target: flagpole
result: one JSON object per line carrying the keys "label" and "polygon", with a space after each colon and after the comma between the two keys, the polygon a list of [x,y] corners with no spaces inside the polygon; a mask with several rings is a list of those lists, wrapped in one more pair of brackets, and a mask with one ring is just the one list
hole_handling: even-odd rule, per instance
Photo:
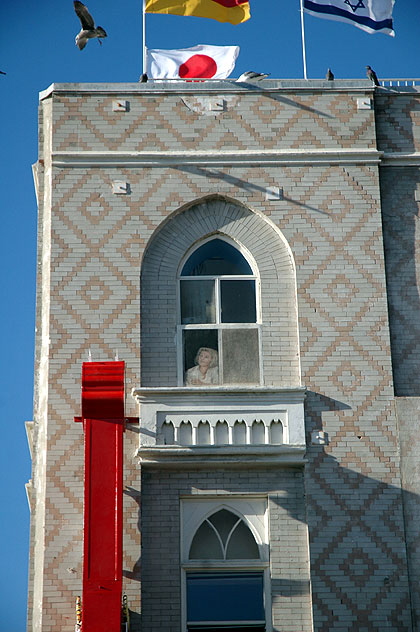
{"label": "flagpole", "polygon": [[306,56],[305,33],[304,23],[304,19],[303,0],[300,0],[300,4],[301,24],[301,34],[302,46],[303,66],[303,70],[304,78],[306,81],[307,77]]}
{"label": "flagpole", "polygon": [[145,73],[146,71],[147,63],[146,58],[147,54],[146,39],[146,10],[145,12],[146,4],[146,0],[142,0],[142,30],[143,44],[143,48],[142,55],[143,53],[142,66],[142,72]]}

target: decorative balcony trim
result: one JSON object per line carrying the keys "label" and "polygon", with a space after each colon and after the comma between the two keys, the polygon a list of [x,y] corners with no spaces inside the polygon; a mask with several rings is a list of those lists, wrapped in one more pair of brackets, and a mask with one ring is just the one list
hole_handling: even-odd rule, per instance
{"label": "decorative balcony trim", "polygon": [[301,386],[284,388],[265,387],[245,388],[221,387],[205,388],[195,387],[143,388],[133,389],[132,395],[140,405],[140,444],[138,455],[142,464],[165,463],[170,464],[193,463],[214,464],[227,463],[239,465],[255,463],[276,464],[302,464],[305,450],[304,415],[303,406],[305,389]]}

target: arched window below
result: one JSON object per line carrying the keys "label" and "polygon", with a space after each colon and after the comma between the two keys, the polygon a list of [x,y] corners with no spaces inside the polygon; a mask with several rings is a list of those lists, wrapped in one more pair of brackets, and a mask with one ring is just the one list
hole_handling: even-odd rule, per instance
{"label": "arched window below", "polygon": [[[221,509],[204,520],[198,528],[192,540],[189,552],[189,561],[201,562],[201,568],[186,571],[186,595],[187,599],[186,618],[187,631],[216,632],[226,630],[262,632],[266,631],[265,620],[264,593],[264,571],[260,569],[250,570],[242,567],[258,564],[260,557],[258,545],[249,527],[241,517],[226,509]],[[222,568],[217,568],[217,560]]]}
{"label": "arched window below", "polygon": [[251,531],[241,518],[226,509],[221,509],[205,520],[198,529],[192,541],[189,555],[189,559],[219,559],[223,560],[234,559],[259,559],[259,553],[257,544]]}

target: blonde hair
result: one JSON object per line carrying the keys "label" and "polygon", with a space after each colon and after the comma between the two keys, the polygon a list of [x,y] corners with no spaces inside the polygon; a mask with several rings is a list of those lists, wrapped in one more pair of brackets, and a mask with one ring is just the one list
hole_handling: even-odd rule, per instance
{"label": "blonde hair", "polygon": [[197,352],[196,356],[194,360],[195,364],[198,365],[199,361],[199,357],[201,352],[205,351],[210,353],[210,358],[209,368],[217,367],[218,363],[218,352],[214,349],[206,347],[200,347]]}

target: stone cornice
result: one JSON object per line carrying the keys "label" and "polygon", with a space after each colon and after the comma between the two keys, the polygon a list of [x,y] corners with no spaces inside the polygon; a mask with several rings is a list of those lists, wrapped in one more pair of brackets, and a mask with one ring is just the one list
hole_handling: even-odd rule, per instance
{"label": "stone cornice", "polygon": [[407,166],[420,166],[420,152],[413,152],[409,153],[399,152],[384,152],[382,157],[381,166],[400,166],[402,167]]}
{"label": "stone cornice", "polygon": [[262,446],[243,445],[239,446],[196,446],[192,447],[178,446],[140,447],[136,454],[142,466],[176,467],[176,469],[192,467],[197,468],[218,468],[223,467],[252,469],[262,467],[284,466],[295,467],[304,465],[306,448],[304,445],[294,445]]}
{"label": "stone cornice", "polygon": [[273,403],[276,404],[280,401],[296,401],[301,402],[304,400],[307,389],[303,386],[275,387],[267,387],[259,386],[253,387],[248,385],[243,387],[215,386],[210,388],[194,387],[140,387],[132,389],[132,395],[139,404],[155,402],[168,402],[172,404],[179,402],[181,406],[185,406],[186,402],[202,405],[204,401],[209,400],[213,404],[219,401],[235,400],[239,397],[243,401],[249,400],[253,402],[262,398],[265,404]]}
{"label": "stone cornice", "polygon": [[143,151],[105,151],[101,152],[81,151],[52,152],[52,159],[53,166],[60,167],[99,168],[108,167],[118,168],[127,167],[141,168],[148,167],[206,166],[247,165],[300,165],[361,164],[380,164],[383,153],[373,149],[306,149],[304,150],[265,150],[245,151],[241,150],[229,151],[204,151],[196,150],[174,151]]}
{"label": "stone cornice", "polygon": [[219,80],[192,81],[176,80],[151,81],[144,83],[54,83],[39,93],[39,100],[41,101],[54,95],[103,95],[134,96],[141,94],[183,94],[235,94],[247,92],[274,93],[317,92],[373,93],[376,89],[368,79],[338,79],[332,82],[321,79],[306,80],[302,79],[266,79],[258,83],[244,82],[239,83],[232,79]]}

